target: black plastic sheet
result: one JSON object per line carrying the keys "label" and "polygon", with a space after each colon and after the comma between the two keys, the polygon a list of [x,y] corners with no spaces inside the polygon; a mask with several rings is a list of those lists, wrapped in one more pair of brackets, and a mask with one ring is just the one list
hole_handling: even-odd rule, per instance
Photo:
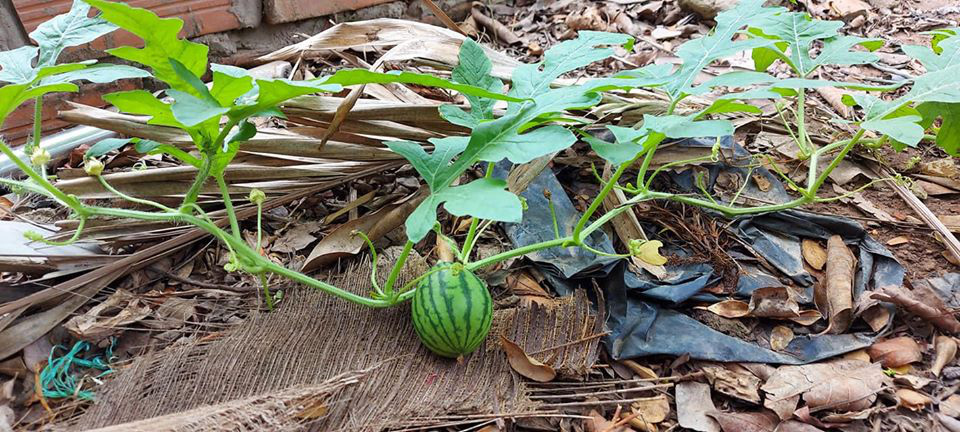
{"label": "black plastic sheet", "polygon": [[[688,354],[693,358],[717,361],[757,362],[780,364],[801,364],[824,359],[869,346],[877,335],[865,332],[836,335],[797,335],[781,353],[720,332],[672,308],[694,302],[715,302],[723,299],[702,291],[720,279],[709,263],[690,263],[665,266],[666,276],[659,280],[643,271],[635,272],[622,261],[600,256],[579,248],[552,248],[527,255],[543,272],[559,294],[565,295],[585,278],[601,278],[608,315],[607,326],[611,333],[604,340],[613,358],[622,359],[661,354],[678,356]],[[798,301],[808,305],[812,302],[814,277],[804,270],[800,245],[803,238],[825,240],[836,233],[857,251],[858,261],[853,298],[877,286],[902,284],[904,270],[887,249],[877,242],[855,221],[837,216],[827,216],[794,210],[737,218],[730,224],[729,233],[748,245],[782,274],[775,275],[762,270],[749,255],[728,250],[742,267],[734,296],[747,299],[755,289],[782,286],[780,275],[800,289]],[[553,219],[543,190],[549,190],[562,237],[570,233],[580,216],[553,173],[545,169],[522,195],[528,207],[520,224],[504,224],[507,234],[517,248],[554,238]],[[720,163],[707,165],[707,183],[711,189],[720,175],[738,175],[745,183],[743,196],[759,198],[768,202],[784,202],[791,199],[775,174],[761,168],[746,169],[749,154],[728,137],[720,139],[725,159]],[[592,247],[607,252],[614,252],[611,241],[602,231],[595,231],[587,241]],[[680,189],[696,190],[696,176],[690,171],[669,176]],[[716,139],[690,139],[673,145],[711,147]],[[760,191],[748,177],[766,178],[770,186]],[[509,164],[497,164],[497,177],[505,178]],[[684,255],[684,250],[670,250],[671,254]]]}

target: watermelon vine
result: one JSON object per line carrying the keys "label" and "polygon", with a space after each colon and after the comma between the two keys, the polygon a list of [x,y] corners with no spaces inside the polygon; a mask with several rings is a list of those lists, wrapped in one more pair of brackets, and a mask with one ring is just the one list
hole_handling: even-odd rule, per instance
{"label": "watermelon vine", "polygon": [[[716,16],[717,27],[707,36],[684,43],[676,50],[680,65],[652,65],[568,86],[554,86],[562,75],[612,56],[617,46],[629,50],[634,41],[627,35],[588,31],[547,51],[542,62],[517,66],[504,93],[505,83],[491,75],[492,66],[479,45],[468,38],[461,46],[459,61],[449,80],[419,73],[379,73],[363,70],[342,70],[333,75],[305,81],[253,78],[240,68],[207,63],[208,47],[177,37],[184,23],[175,17],[162,19],[150,11],[107,0],[75,0],[72,10],[30,35],[40,46],[0,52],[0,124],[20,105],[48,93],[77,91],[76,80],[103,81],[150,76],[167,85],[165,100],[145,90],[122,91],[104,97],[122,112],[150,117],[149,123],[177,128],[190,135],[198,153],[192,154],[169,144],[134,138],[104,140],[87,151],[85,170],[118,197],[154,208],[155,212],[92,206],[55,188],[45,171],[49,158],[36,144],[39,131],[23,159],[0,140],[0,150],[26,174],[27,180],[0,179],[13,190],[44,195],[70,209],[80,225],[68,243],[81,239],[88,218],[109,217],[191,224],[208,232],[230,249],[228,269],[258,275],[271,308],[267,274],[274,274],[368,307],[389,307],[413,299],[413,325],[424,344],[438,355],[459,358],[480,347],[493,320],[491,295],[475,272],[483,267],[550,247],[585,247],[583,239],[638,203],[650,200],[670,200],[711,209],[729,216],[775,211],[843,197],[823,198],[817,194],[831,172],[858,145],[914,146],[928,138],[952,155],[960,155],[960,80],[960,37],[956,28],[936,31],[930,46],[905,46],[903,51],[923,64],[928,72],[900,84],[911,88],[893,100],[877,95],[901,85],[875,86],[810,78],[821,66],[871,63],[884,40],[839,35],[840,22],[812,20],[807,14],[763,5],[763,0],[742,0],[737,7]],[[368,296],[356,294],[275,263],[243,239],[223,173],[244,144],[258,133],[250,117],[281,115],[278,106],[295,97],[366,83],[410,83],[458,91],[469,101],[470,111],[451,105],[439,107],[448,122],[470,129],[470,135],[430,139],[431,153],[419,142],[395,141],[386,145],[411,163],[431,192],[405,222],[408,241],[385,283]],[[670,139],[730,135],[735,130],[730,115],[761,112],[750,100],[774,100],[779,108],[796,112],[796,125],[786,125],[802,158],[810,160],[805,184],[780,175],[800,196],[787,203],[747,207],[713,198],[653,190],[651,181],[664,169],[686,163],[718,159],[716,148],[709,157],[671,162],[651,172],[652,161],[660,145]],[[524,205],[502,180],[492,176],[492,164],[505,159],[518,165],[567,149],[579,140],[586,141],[597,155],[616,167],[569,234],[537,243],[473,261],[473,249],[481,233],[497,222],[520,222]],[[105,181],[98,157],[130,143],[143,153],[166,154],[199,172],[177,208],[124,194]],[[644,88],[661,93],[667,101],[665,113],[645,115],[640,123],[608,127],[615,141],[607,142],[569,125],[569,113],[593,108],[603,101],[602,93]],[[818,147],[810,138],[804,119],[805,91],[818,87],[839,87],[854,91],[843,102],[862,109],[859,119],[845,120],[858,126],[852,136]],[[412,247],[433,231],[452,244],[438,229],[437,213],[442,206],[449,214],[472,218],[463,245],[453,244],[458,262],[440,264],[404,288],[394,286]],[[143,39],[143,48],[121,47],[107,52],[147,68],[81,63],[56,64],[64,47],[86,43],[120,27]],[[221,228],[195,203],[201,187],[212,178],[220,189],[230,228]],[[726,72],[700,84],[696,79],[708,64],[749,51],[757,70]],[[602,201],[615,189],[629,195],[626,204],[597,216]],[[712,101],[699,111],[685,112],[678,107],[691,95]],[[777,61],[787,65],[795,76],[781,79],[765,72]],[[468,180],[467,172],[478,165],[486,168],[486,176]],[[650,249],[631,242],[629,253],[651,255]],[[264,194],[255,190],[248,198],[260,208]],[[622,182],[622,176],[635,169],[635,181]],[[199,78],[209,72],[213,75],[210,88]],[[39,234],[29,233],[31,240],[47,242]],[[825,170],[818,169],[820,159],[829,159]],[[90,18],[90,6],[101,12]],[[40,130],[39,108],[34,126]]]}

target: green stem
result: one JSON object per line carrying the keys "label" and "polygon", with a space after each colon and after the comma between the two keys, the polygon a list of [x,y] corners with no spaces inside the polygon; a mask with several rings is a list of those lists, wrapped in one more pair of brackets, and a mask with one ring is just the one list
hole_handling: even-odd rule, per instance
{"label": "green stem", "polygon": [[834,158],[830,164],[817,179],[815,183],[809,186],[808,195],[815,196],[818,190],[827,179],[829,175],[855,146],[865,133],[865,129],[861,128],[845,145],[841,151]]}
{"label": "green stem", "polygon": [[128,195],[116,189],[106,181],[104,177],[97,174],[96,178],[105,189],[123,199],[138,204],[145,205],[157,208],[163,211],[172,212],[175,210],[156,202],[150,200],[138,198]]}
{"label": "green stem", "polygon": [[33,135],[32,139],[33,143],[31,151],[40,148],[40,144],[42,132],[42,111],[43,103],[42,96],[40,96],[35,98],[35,104],[33,130]]}
{"label": "green stem", "polygon": [[214,177],[220,190],[233,235],[239,239],[242,239],[242,234],[240,230],[238,221],[226,183],[222,174],[220,175],[215,175]]}
{"label": "green stem", "polygon": [[42,175],[36,171],[28,164],[18,157],[4,141],[0,139],[0,151],[31,179],[44,190],[46,195],[55,199],[65,206],[70,208],[80,216],[88,216],[85,212],[84,207],[76,197],[70,196],[61,191],[54,186]]}
{"label": "green stem", "polygon": [[800,88],[797,98],[797,118],[798,142],[801,159],[806,159],[811,155],[812,151],[805,126],[805,90]]}
{"label": "green stem", "polygon": [[518,248],[485,258],[479,260],[465,265],[466,269],[472,271],[515,257],[520,256],[540,250],[555,247],[560,247],[564,246],[568,243],[573,241],[573,236],[568,236],[563,238],[555,239],[537,243]]}
{"label": "green stem", "polygon": [[84,228],[86,223],[86,217],[80,217],[78,225],[72,236],[68,240],[62,241],[50,241],[43,239],[38,241],[44,244],[52,246],[65,246],[70,245],[74,243],[79,239]]}
{"label": "green stem", "polygon": [[[460,254],[463,259],[464,263],[468,262],[477,237],[477,230],[479,223],[479,219],[474,217],[475,218],[471,218],[471,223]],[[484,178],[489,178],[493,175],[494,163],[489,161]]]}
{"label": "green stem", "polygon": [[[573,243],[577,245],[582,243],[583,234],[582,232],[590,218],[599,208],[607,195],[612,190],[622,175],[640,156],[640,153],[631,160],[619,166],[601,190],[597,197],[593,201],[578,221],[573,231],[572,236]],[[649,150],[647,154],[655,150],[655,147]]]}
{"label": "green stem", "polygon": [[393,298],[394,291],[393,287],[406,260],[413,247],[413,242],[408,240],[390,273],[383,289],[385,295],[389,298]]}
{"label": "green stem", "polygon": [[187,192],[181,205],[181,208],[188,208],[187,205],[195,203],[202,189],[202,188],[210,174],[212,167],[212,158],[208,156],[204,156],[197,175]]}
{"label": "green stem", "polygon": [[271,294],[269,288],[268,278],[266,274],[262,273],[258,275],[260,280],[265,298],[266,305],[269,311],[274,311],[274,306],[273,299]]}

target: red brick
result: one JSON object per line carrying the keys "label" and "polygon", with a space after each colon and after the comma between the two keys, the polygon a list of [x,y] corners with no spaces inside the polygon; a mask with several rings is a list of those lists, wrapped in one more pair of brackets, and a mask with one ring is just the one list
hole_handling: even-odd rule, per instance
{"label": "red brick", "polygon": [[389,2],[394,0],[264,0],[264,17],[267,22],[272,24],[289,22],[333,14],[342,11],[353,10]]}
{"label": "red brick", "polygon": [[[151,10],[162,17],[178,17],[184,20],[184,27],[180,34],[185,37],[192,37],[236,29],[257,26],[260,21],[260,0],[130,0],[127,4]],[[34,30],[39,24],[70,9],[73,0],[13,0],[14,6],[27,33]],[[108,36],[106,41],[100,44],[94,43],[93,48],[112,47],[137,43],[139,39],[125,32],[119,31]]]}
{"label": "red brick", "polygon": [[[82,85],[79,93],[60,93],[45,95],[44,100],[42,130],[44,134],[64,128],[70,124],[57,119],[58,111],[65,108],[65,101],[72,101],[88,105],[102,107],[107,105],[101,96],[108,93],[125,90],[132,90],[139,87],[136,80],[128,80],[120,82],[107,84],[90,84]],[[24,142],[26,138],[32,134],[34,107],[33,102],[27,102],[12,113],[1,126],[0,134],[9,142],[18,144]]]}

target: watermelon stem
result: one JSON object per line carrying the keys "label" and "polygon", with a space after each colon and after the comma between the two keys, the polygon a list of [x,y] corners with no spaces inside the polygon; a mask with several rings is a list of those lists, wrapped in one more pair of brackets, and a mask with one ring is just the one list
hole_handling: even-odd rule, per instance
{"label": "watermelon stem", "polygon": [[386,297],[392,301],[396,300],[393,287],[399,275],[400,271],[404,265],[412,249],[414,243],[408,239],[404,247],[389,275],[385,285],[383,288],[383,292]]}

